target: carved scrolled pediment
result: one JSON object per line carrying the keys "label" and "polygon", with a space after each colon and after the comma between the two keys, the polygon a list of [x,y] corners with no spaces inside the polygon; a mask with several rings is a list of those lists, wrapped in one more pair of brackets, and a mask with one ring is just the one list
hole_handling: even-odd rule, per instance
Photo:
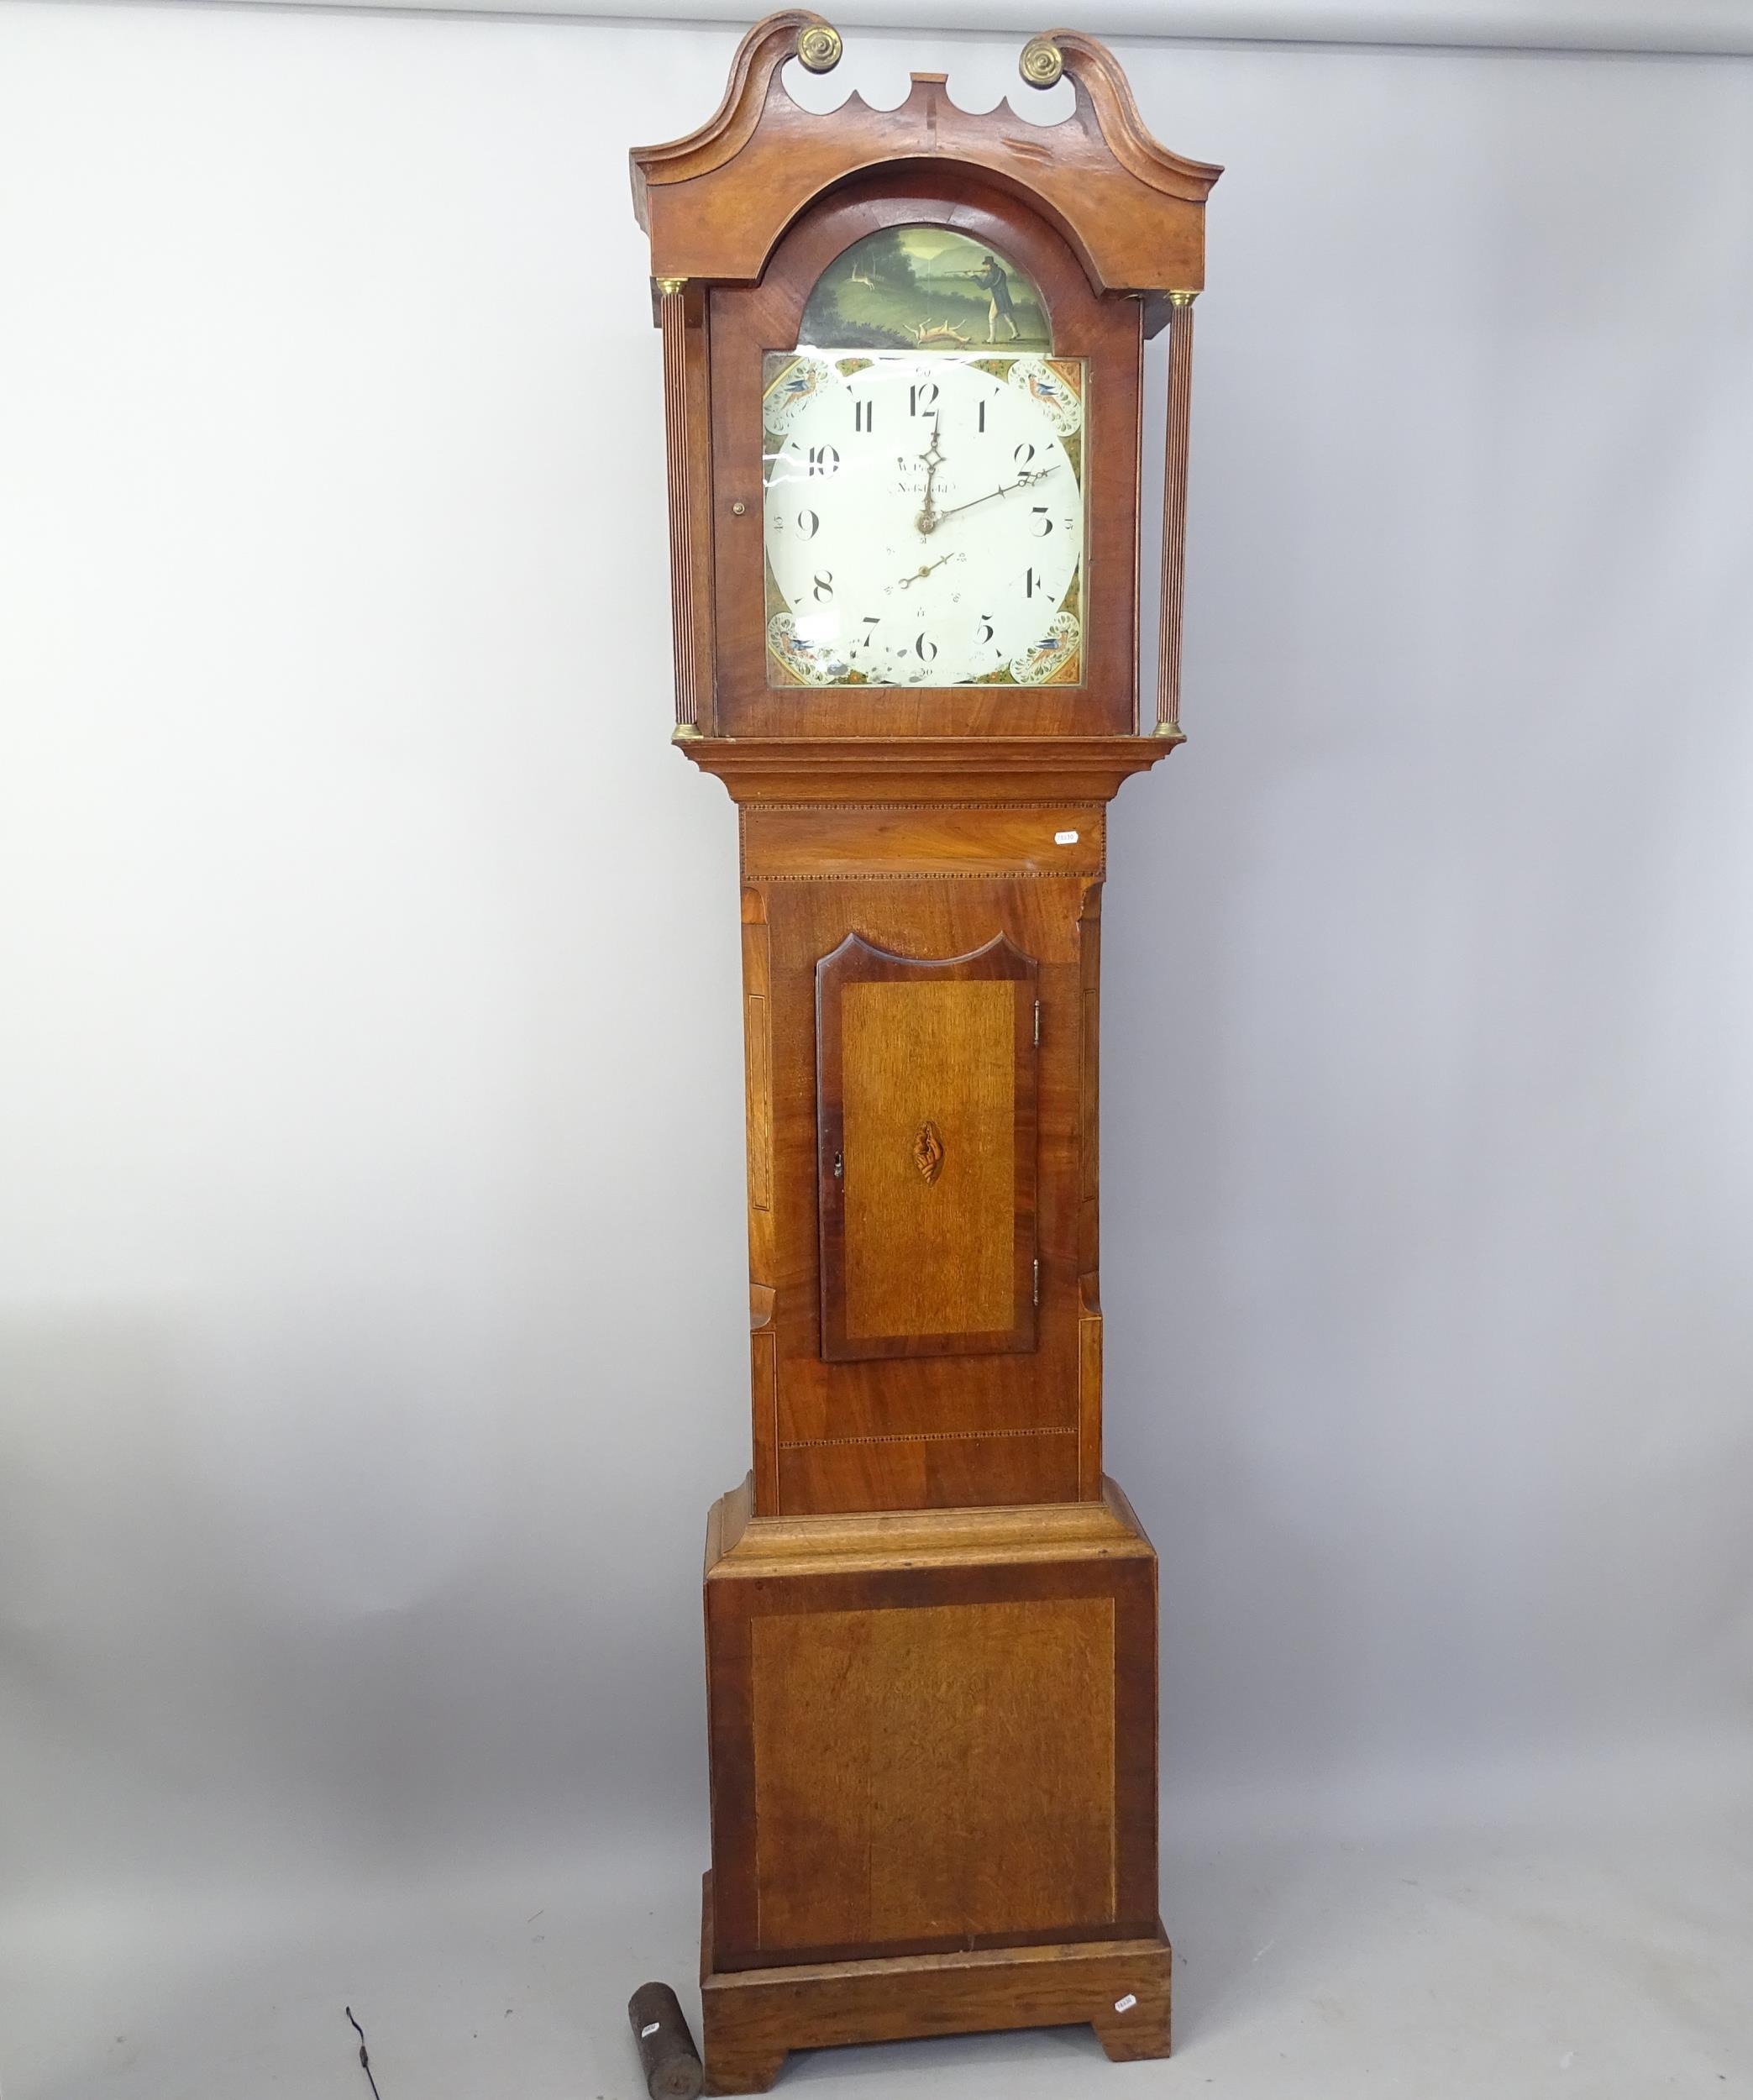
{"label": "carved scrolled pediment", "polygon": [[896,109],[875,109],[856,93],[827,115],[803,109],[785,90],[782,69],[795,56],[824,71],[837,60],[837,35],[819,14],[795,9],[769,16],[746,36],[734,60],[725,98],[711,120],[681,139],[631,154],[636,211],[651,237],[654,276],[753,283],[788,225],[814,200],[868,168],[952,163],[979,171],[1029,198],[1073,247],[1096,291],[1144,294],[1152,328],[1166,317],[1166,293],[1200,290],[1204,281],[1204,201],[1221,170],[1172,153],[1148,134],[1121,68],[1100,42],[1072,29],[1047,31],[1025,46],[1023,78],[1042,88],[1068,78],[1075,92],[1073,113],[1056,126],[1023,123],[1005,103],[979,114],[962,110],[948,97],[944,75],[916,73],[908,98]]}

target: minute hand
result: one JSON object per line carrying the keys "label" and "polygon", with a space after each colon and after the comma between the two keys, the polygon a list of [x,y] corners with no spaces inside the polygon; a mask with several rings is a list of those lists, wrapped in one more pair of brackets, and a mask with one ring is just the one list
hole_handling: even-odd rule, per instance
{"label": "minute hand", "polygon": [[936,515],[939,522],[948,517],[982,503],[1005,496],[1018,489],[1031,486],[1050,475],[1059,470],[1059,464],[1023,474],[1016,480],[965,502],[938,510]]}

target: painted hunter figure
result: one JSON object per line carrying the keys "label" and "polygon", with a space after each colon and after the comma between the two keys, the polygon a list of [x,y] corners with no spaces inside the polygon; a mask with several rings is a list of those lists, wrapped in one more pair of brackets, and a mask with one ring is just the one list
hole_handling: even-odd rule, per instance
{"label": "painted hunter figure", "polygon": [[1007,271],[991,252],[986,252],[979,270],[968,273],[987,294],[989,302],[987,343],[991,344],[999,340],[997,328],[1001,322],[1008,332],[1005,340],[1016,340],[1020,333],[1014,316],[1012,298]]}

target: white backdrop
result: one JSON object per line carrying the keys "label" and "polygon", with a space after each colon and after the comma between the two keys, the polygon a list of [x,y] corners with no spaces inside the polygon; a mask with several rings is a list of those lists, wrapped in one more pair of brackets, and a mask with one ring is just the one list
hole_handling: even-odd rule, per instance
{"label": "white backdrop", "polygon": [[[444,1893],[538,1872],[585,1884],[612,1851],[649,1899],[584,1997],[608,2037],[641,1974],[685,1975],[690,1881],[706,1851],[696,1574],[705,1507],[747,1464],[734,828],[727,798],[671,753],[659,363],[624,158],[713,108],[734,29],[13,3],[0,16],[0,1945],[18,1956],[0,2045],[8,2097],[265,2091],[232,2056],[194,2080],[192,2028],[146,2013],[173,1913],[230,1940],[309,1906],[385,1903],[380,1949]],[[1753,1180],[1753,60],[1121,43],[1147,121],[1174,148],[1222,162],[1197,340],[1184,750],[1116,805],[1105,926],[1105,1274],[1110,1457],[1163,1553],[1166,1831],[1190,1863],[1165,1906],[1178,1938],[1237,1908],[1194,1862],[1246,1841],[1363,1839],[1731,1798],[1745,1782],[1750,1699]],[[970,107],[1005,90],[1017,39],[855,36],[844,76],[896,101],[906,66],[945,66]],[[287,2092],[354,2092],[345,2037]],[[483,2092],[570,2092],[510,2053]],[[1485,2090],[1410,2082],[1415,2034],[1383,2092]]]}

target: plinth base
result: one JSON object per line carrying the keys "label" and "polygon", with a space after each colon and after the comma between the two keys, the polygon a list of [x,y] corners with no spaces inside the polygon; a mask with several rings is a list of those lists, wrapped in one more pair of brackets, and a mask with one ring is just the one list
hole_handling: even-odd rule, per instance
{"label": "plinth base", "polygon": [[763,2092],[771,2087],[790,2050],[956,2034],[1089,2024],[1112,2061],[1158,2058],[1169,2055],[1172,1954],[1160,1928],[1154,1938],[714,1971],[711,1877],[704,1882],[701,1975],[707,2093]]}

